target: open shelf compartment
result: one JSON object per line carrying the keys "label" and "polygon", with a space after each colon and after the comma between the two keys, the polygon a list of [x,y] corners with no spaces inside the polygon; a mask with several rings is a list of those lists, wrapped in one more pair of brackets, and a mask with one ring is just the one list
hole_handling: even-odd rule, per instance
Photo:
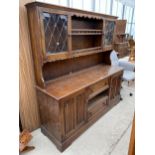
{"label": "open shelf compartment", "polygon": [[75,15],[73,16],[72,17],[72,29],[89,29],[98,30],[102,30],[103,28],[103,20],[101,19],[97,19],[85,17],[78,17]]}
{"label": "open shelf compartment", "polygon": [[73,49],[74,53],[79,52],[98,52],[102,51],[102,46],[103,28],[103,20],[101,19],[91,18],[85,17],[81,17],[74,15],[72,17],[72,29],[71,33],[72,37],[72,51]]}
{"label": "open shelf compartment", "polygon": [[103,33],[103,31],[99,29],[72,29],[72,33],[70,34],[75,35],[102,35]]}
{"label": "open shelf compartment", "polygon": [[81,52],[88,51],[97,50],[101,50],[102,42],[101,43],[102,37],[101,35],[76,35],[74,36],[73,34],[72,39],[72,50],[75,52]]}
{"label": "open shelf compartment", "polygon": [[92,109],[99,104],[101,104],[105,102],[108,98],[108,89],[105,90],[99,93],[95,96],[88,100],[88,111]]}

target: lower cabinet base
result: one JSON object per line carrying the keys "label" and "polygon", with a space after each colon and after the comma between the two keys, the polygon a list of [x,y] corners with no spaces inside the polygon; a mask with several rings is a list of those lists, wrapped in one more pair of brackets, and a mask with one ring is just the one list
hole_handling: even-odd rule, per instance
{"label": "lower cabinet base", "polygon": [[109,105],[113,106],[114,105],[118,104],[120,102],[121,96],[119,95],[117,96],[113,99],[110,101]]}
{"label": "lower cabinet base", "polygon": [[71,145],[73,141],[77,138],[85,131],[100,118],[105,114],[117,104],[118,104],[120,100],[120,96],[118,96],[113,100],[111,101],[109,105],[107,105],[107,107],[97,113],[92,117],[87,120],[89,121],[84,123],[86,124],[84,124],[69,137],[62,142],[54,137],[42,124],[41,128],[41,132],[46,136],[56,145],[57,149],[61,151],[62,152]]}
{"label": "lower cabinet base", "polygon": [[61,142],[54,137],[42,124],[41,126],[41,132],[46,136],[55,144],[59,151],[60,149],[61,153],[64,149],[62,149],[62,145],[63,146]]}

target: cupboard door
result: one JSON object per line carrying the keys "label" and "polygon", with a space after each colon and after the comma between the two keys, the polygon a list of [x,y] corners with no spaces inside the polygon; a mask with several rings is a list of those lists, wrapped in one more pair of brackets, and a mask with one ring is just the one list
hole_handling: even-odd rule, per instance
{"label": "cupboard door", "polygon": [[63,103],[64,105],[63,109],[64,107],[64,127],[65,135],[67,135],[72,132],[75,128],[75,105],[74,98],[72,98],[67,100]]}
{"label": "cupboard door", "polygon": [[114,75],[111,77],[110,84],[109,99],[112,100],[116,99],[115,98],[120,96],[121,83],[122,79],[122,71],[121,73]]}
{"label": "cupboard door", "polygon": [[109,97],[110,95],[110,100],[114,99],[115,95],[116,81],[116,77],[111,77],[110,86],[110,93]]}
{"label": "cupboard door", "polygon": [[81,126],[84,122],[85,124],[86,118],[86,105],[87,107],[86,102],[86,98],[84,92],[83,94],[79,94],[79,95],[75,97],[76,109],[76,127]]}
{"label": "cupboard door", "polygon": [[43,29],[45,41],[45,50],[46,54],[51,54],[63,52],[66,52],[68,49],[67,45],[68,33],[67,29],[68,17],[67,15],[53,13],[43,12],[42,13],[43,27],[44,27]]}
{"label": "cupboard door", "polygon": [[86,105],[87,107],[86,102],[85,93],[82,93],[78,94],[68,99],[63,102],[63,110],[64,126],[64,136],[67,137],[71,134],[77,129],[85,123],[86,119]]}

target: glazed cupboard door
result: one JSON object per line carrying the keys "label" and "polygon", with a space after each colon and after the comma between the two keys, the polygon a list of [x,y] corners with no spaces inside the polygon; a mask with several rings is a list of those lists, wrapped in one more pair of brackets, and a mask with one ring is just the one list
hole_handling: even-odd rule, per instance
{"label": "glazed cupboard door", "polygon": [[113,43],[114,35],[115,25],[115,21],[105,20],[104,25],[104,41],[103,39],[104,48],[105,50],[109,50],[113,49]]}
{"label": "glazed cupboard door", "polygon": [[42,43],[44,48],[43,53],[44,51],[45,60],[48,61],[53,61],[65,58],[69,56],[69,41],[68,43],[69,37],[69,27],[70,19],[69,14],[63,11],[59,11],[51,9],[47,9],[43,8],[41,10],[40,8],[41,23],[42,29],[41,27],[42,35],[42,39],[43,37]]}
{"label": "glazed cupboard door", "polygon": [[51,13],[43,12],[42,16],[43,16],[44,31],[45,39],[45,43],[46,53],[49,54],[58,53],[67,51],[67,20],[68,20],[66,15],[57,14]]}
{"label": "glazed cupboard door", "polygon": [[63,133],[63,137],[68,137],[84,124],[86,121],[86,97],[84,93],[85,92],[81,93],[71,98],[67,99],[62,103],[63,115],[63,125],[64,123],[63,127],[64,129]]}

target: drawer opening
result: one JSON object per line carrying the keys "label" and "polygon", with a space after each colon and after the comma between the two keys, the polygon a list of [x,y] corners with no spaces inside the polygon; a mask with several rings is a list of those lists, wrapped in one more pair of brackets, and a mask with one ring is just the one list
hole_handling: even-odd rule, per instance
{"label": "drawer opening", "polygon": [[88,99],[90,100],[94,98],[96,96],[103,92],[108,90],[109,89],[109,85],[107,84],[101,88],[90,94]]}
{"label": "drawer opening", "polygon": [[107,98],[108,100],[108,96],[109,90],[108,89],[106,90],[101,92],[92,98],[88,100],[88,110],[89,110],[97,105],[102,103],[106,103]]}

